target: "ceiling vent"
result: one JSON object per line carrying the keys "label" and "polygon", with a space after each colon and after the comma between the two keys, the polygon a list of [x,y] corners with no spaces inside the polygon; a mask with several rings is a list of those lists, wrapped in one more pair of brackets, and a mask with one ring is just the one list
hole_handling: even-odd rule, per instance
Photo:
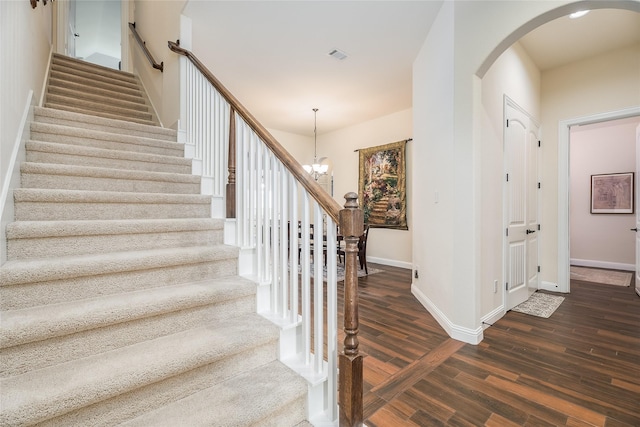
{"label": "ceiling vent", "polygon": [[337,49],[334,49],[327,54],[335,59],[342,60],[346,58],[347,58],[347,54],[344,52]]}

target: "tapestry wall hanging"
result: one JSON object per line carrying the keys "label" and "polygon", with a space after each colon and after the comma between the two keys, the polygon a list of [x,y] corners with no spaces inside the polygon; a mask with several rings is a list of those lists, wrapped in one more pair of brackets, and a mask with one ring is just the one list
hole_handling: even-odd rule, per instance
{"label": "tapestry wall hanging", "polygon": [[407,140],[359,150],[359,203],[364,212],[364,222],[373,228],[389,228],[407,230],[406,211],[406,182],[405,151]]}

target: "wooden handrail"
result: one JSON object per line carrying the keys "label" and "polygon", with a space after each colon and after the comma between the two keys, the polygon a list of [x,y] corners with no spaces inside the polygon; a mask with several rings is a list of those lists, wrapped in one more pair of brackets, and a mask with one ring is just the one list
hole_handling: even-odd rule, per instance
{"label": "wooden handrail", "polygon": [[[40,0],[30,0],[30,3],[33,9],[35,9],[37,6],[37,2]],[[47,2],[47,0],[43,0],[43,5],[46,6]],[[52,1],[54,0],[50,0]]]}
{"label": "wooden handrail", "polygon": [[340,205],[307,173],[299,162],[286,150],[282,146],[258,121],[204,65],[199,60],[191,51],[184,49],[179,46],[179,42],[168,41],[168,48],[174,52],[187,57],[202,74],[230,104],[233,111],[238,113],[283,164],[303,186],[337,224],[339,221],[339,213],[341,209]]}
{"label": "wooden handrail", "polygon": [[150,52],[146,46],[146,43],[142,39],[138,33],[135,26],[135,22],[128,24],[136,40],[142,49],[145,55],[151,64],[154,69],[157,69],[163,72],[163,62],[158,64],[155,60]]}

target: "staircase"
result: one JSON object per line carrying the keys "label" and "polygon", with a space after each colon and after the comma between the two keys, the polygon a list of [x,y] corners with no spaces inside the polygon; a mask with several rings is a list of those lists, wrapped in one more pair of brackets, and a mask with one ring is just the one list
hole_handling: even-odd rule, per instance
{"label": "staircase", "polygon": [[22,188],[15,190],[15,221],[6,227],[8,260],[0,269],[0,426],[102,426],[111,425],[144,426],[286,426],[305,425],[307,383],[277,360],[278,329],[256,313],[256,284],[237,276],[238,249],[223,244],[223,220],[210,218],[211,198],[200,194],[200,178],[190,175],[191,166],[174,131],[158,127],[135,76],[57,55],[53,58],[44,108],[36,108],[30,139],[26,144],[27,161],[21,165]]}

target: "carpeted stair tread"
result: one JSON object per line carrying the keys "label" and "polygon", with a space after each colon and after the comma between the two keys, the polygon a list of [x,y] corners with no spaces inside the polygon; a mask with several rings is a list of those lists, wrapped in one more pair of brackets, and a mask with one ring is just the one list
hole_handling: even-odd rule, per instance
{"label": "carpeted stair tread", "polygon": [[139,124],[128,121],[110,119],[96,116],[43,107],[34,107],[34,114],[36,121],[45,122],[67,126],[73,125],[74,127],[83,128],[89,127],[94,130],[115,133],[121,133],[132,136],[141,136],[156,139],[164,139],[170,141],[175,142],[177,137],[177,130],[165,128],[154,125],[147,125]]}
{"label": "carpeted stair tread", "polygon": [[133,90],[123,90],[119,87],[99,87],[92,85],[88,85],[85,83],[72,80],[64,80],[57,78],[51,78],[48,85],[47,94],[54,94],[72,96],[78,96],[82,97],[95,95],[105,97],[109,97],[113,98],[114,102],[118,99],[135,103],[145,103],[145,99],[141,92]]}
{"label": "carpeted stair tread", "polygon": [[68,412],[186,372],[244,350],[277,339],[277,329],[267,321],[261,321],[258,315],[250,314],[224,322],[217,322],[193,329],[62,364],[30,372],[0,381],[0,393],[3,410],[0,414],[0,425],[26,425],[48,419]]}
{"label": "carpeted stair tread", "polygon": [[160,127],[147,95],[136,76],[53,53],[43,107],[35,107],[26,148],[26,162],[21,163],[21,188],[13,190],[14,222],[6,226],[8,260],[0,268],[0,425],[82,426],[143,425],[212,425],[305,427],[307,382],[277,361],[279,330],[271,321],[257,314],[257,283],[238,276],[240,248],[224,244],[225,219],[211,219],[213,197],[200,194],[200,178],[191,176],[192,161],[185,158],[185,144],[177,142],[178,132]]}
{"label": "carpeted stair tread", "polygon": [[179,183],[200,184],[200,177],[188,174],[171,173],[113,169],[90,166],[83,166],[52,164],[45,163],[23,162],[21,166],[21,173],[45,174],[56,175],[66,175],[82,177],[87,176],[91,176],[101,178],[107,178],[137,180],[158,181],[166,181]]}
{"label": "carpeted stair tread", "polygon": [[255,294],[256,284],[236,276],[200,282],[161,287],[119,294],[14,310],[4,311],[0,328],[0,348],[10,347],[93,329],[143,318],[239,298]]}
{"label": "carpeted stair tread", "polygon": [[200,194],[200,177],[187,174],[168,173],[106,168],[91,166],[82,166],[27,162],[23,162],[21,166],[22,188],[39,188],[81,190],[164,193]]}
{"label": "carpeted stair tread", "polygon": [[51,70],[65,74],[65,79],[69,80],[73,80],[76,76],[86,78],[90,78],[95,81],[107,82],[114,85],[119,85],[125,87],[138,88],[137,81],[134,76],[119,72],[115,70],[110,70],[107,72],[96,72],[100,67],[93,64],[84,63],[88,65],[74,66],[67,63],[58,63],[54,61],[51,66]]}
{"label": "carpeted stair tread", "polygon": [[76,144],[108,149],[124,149],[132,151],[144,152],[153,154],[172,155],[179,157],[183,157],[184,149],[184,145],[178,142],[162,140],[139,136],[133,136],[72,127],[46,123],[33,122],[31,125],[31,139],[47,142],[55,142],[69,144]]}
{"label": "carpeted stair tread", "polygon": [[68,221],[17,221],[7,225],[7,260],[13,260],[35,258],[46,258],[120,251],[135,251],[176,247],[215,245],[222,244],[224,236],[223,220],[207,218],[180,218],[178,219],[102,220],[90,221],[86,220]]}
{"label": "carpeted stair tread", "polygon": [[211,215],[211,197],[198,194],[179,194],[136,192],[108,191],[90,191],[59,189],[21,188],[14,190],[14,216],[17,221],[86,220],[123,219],[136,219],[208,217]]}
{"label": "carpeted stair tread", "polygon": [[157,123],[152,119],[142,119],[126,115],[110,113],[111,112],[95,111],[87,110],[85,109],[68,105],[49,102],[45,102],[45,107],[48,108],[63,110],[71,112],[79,113],[117,120],[127,121],[140,124],[153,126],[157,126]]}
{"label": "carpeted stair tread", "polygon": [[86,166],[101,166],[113,168],[169,172],[176,173],[190,173],[192,160],[180,157],[131,151],[117,150],[54,142],[38,141],[26,141],[27,161],[48,162],[62,164],[77,164],[79,161]]}
{"label": "carpeted stair tread", "polygon": [[82,220],[72,221],[17,221],[7,225],[7,239],[26,239],[46,237],[79,236],[118,234],[165,233],[185,231],[192,231],[223,230],[225,220],[212,218],[180,218],[178,219],[151,219],[117,220],[100,220],[86,221]]}
{"label": "carpeted stair tread", "polygon": [[143,270],[179,265],[205,263],[213,260],[232,259],[238,256],[238,247],[224,245],[176,248],[166,248],[140,251],[118,252],[65,257],[40,259],[7,261],[0,270],[0,287],[36,282],[48,281],[90,276],[94,276],[119,273],[128,271]]}
{"label": "carpeted stair tread", "polygon": [[173,204],[201,204],[206,205],[210,204],[210,197],[198,194],[169,194],[114,192],[106,191],[89,191],[57,189],[20,188],[14,191],[14,202],[48,202],[53,203],[57,202],[72,203],[112,203]]}
{"label": "carpeted stair tread", "polygon": [[49,86],[47,96],[51,95],[67,97],[82,100],[96,102],[102,102],[106,104],[134,109],[140,109],[140,111],[148,111],[143,96],[136,96],[128,95],[102,89],[93,88],[89,91],[86,87],[76,88],[68,85],[63,87]]}
{"label": "carpeted stair tread", "polygon": [[95,80],[87,74],[81,76],[68,73],[66,69],[58,67],[51,69],[49,78],[50,84],[57,86],[65,87],[70,83],[74,84],[67,87],[71,87],[74,85],[81,85],[90,88],[97,88],[134,96],[141,96],[142,92],[138,86],[133,84],[129,84],[123,85],[116,81],[108,80],[107,81]]}
{"label": "carpeted stair tread", "polygon": [[[122,79],[117,76],[104,75],[100,74],[95,74],[83,69],[73,68],[57,64],[52,64],[51,69],[51,75],[63,81],[84,81],[89,80],[98,86],[105,85],[113,87],[120,87],[126,90],[140,90],[135,79]],[[87,87],[91,87],[90,83]]]}
{"label": "carpeted stair tread", "polygon": [[109,105],[99,100],[89,100],[79,99],[75,97],[64,96],[52,94],[48,94],[47,97],[46,104],[62,104],[77,108],[81,108],[88,112],[92,111],[98,113],[105,113],[152,121],[152,115],[148,110],[147,106],[143,104],[139,105],[139,104],[132,105],[124,103],[120,106]]}
{"label": "carpeted stair tread", "polygon": [[128,72],[107,67],[85,61],[80,59],[74,58],[56,53],[54,53],[52,59],[52,63],[58,65],[65,66],[70,68],[83,69],[88,71],[95,75],[109,75],[113,77],[128,80],[135,80],[135,75]]}
{"label": "carpeted stair tread", "polygon": [[306,383],[298,376],[280,362],[275,361],[266,366],[256,368],[249,372],[244,372],[235,377],[188,397],[122,424],[123,427],[148,426],[176,426],[180,425],[199,426],[292,426],[304,420],[304,415],[290,413],[294,419],[285,424],[286,415],[283,419],[271,418],[272,414],[278,412],[289,403],[306,396]]}

